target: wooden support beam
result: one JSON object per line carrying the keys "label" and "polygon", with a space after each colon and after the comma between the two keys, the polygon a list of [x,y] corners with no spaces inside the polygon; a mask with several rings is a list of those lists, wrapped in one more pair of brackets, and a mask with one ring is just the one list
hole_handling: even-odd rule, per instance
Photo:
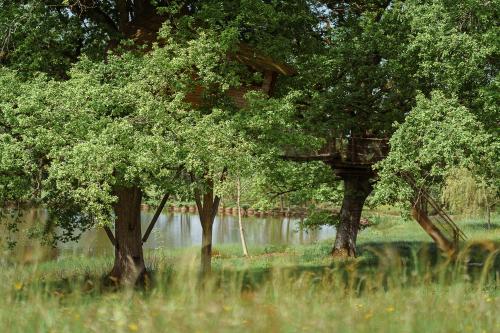
{"label": "wooden support beam", "polygon": [[456,249],[452,241],[448,240],[436,226],[432,222],[426,214],[420,208],[418,204],[414,204],[412,210],[412,216],[435,242],[439,248],[451,257],[453,257],[456,253]]}
{"label": "wooden support beam", "polygon": [[170,193],[166,193],[162,199],[145,233],[142,239],[142,243],[145,243],[148,239],[163,209],[170,195]]}

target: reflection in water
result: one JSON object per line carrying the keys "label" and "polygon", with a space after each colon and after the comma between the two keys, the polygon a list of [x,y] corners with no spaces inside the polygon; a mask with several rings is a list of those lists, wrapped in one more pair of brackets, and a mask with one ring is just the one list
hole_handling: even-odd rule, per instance
{"label": "reflection in water", "polygon": [[[243,222],[248,245],[308,244],[320,240],[334,237],[336,230],[332,227],[326,226],[317,230],[308,231],[300,230],[300,218],[274,217],[244,217]],[[160,216],[148,240],[144,245],[145,249],[174,248],[180,248],[201,245],[202,231],[198,215],[189,213],[167,212]],[[89,230],[82,237],[78,243],[61,244],[61,248],[79,253],[92,254],[110,253],[113,249],[103,230]],[[214,245],[240,243],[237,216],[225,215],[218,215],[214,221],[213,236]],[[143,233],[152,217],[154,212],[143,211],[141,215]]]}

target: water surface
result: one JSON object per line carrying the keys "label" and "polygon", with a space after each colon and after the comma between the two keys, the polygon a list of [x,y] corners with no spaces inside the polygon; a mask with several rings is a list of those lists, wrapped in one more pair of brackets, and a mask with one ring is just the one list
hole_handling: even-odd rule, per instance
{"label": "water surface", "polygon": [[[336,229],[326,226],[316,230],[305,231],[300,229],[300,218],[276,217],[257,217],[251,216],[242,218],[248,245],[282,245],[309,244],[317,241],[334,237]],[[201,245],[202,231],[198,214],[175,212],[164,212],[160,216],[148,240],[144,245],[145,249],[167,249],[191,247]],[[112,251],[112,247],[103,230],[95,229],[86,231],[78,243],[62,244],[62,249],[88,254]],[[213,239],[214,245],[221,244],[239,244],[240,240],[237,216],[229,215],[219,215],[215,218],[213,230]],[[155,212],[143,211],[141,215],[143,233],[144,233]]]}

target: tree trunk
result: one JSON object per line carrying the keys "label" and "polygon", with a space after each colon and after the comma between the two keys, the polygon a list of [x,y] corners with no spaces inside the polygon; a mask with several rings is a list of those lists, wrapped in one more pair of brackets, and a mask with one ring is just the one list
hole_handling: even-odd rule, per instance
{"label": "tree trunk", "polygon": [[487,207],[487,223],[488,229],[491,229],[492,225],[491,227],[491,212],[489,204]]}
{"label": "tree trunk", "polygon": [[201,268],[200,272],[203,277],[205,277],[211,274],[211,268],[212,246],[212,234],[213,220],[208,219],[204,219],[202,222],[202,237],[201,260]]}
{"label": "tree trunk", "polygon": [[205,193],[201,194],[197,191],[195,191],[195,197],[201,222],[202,230],[201,266],[200,272],[202,277],[210,276],[211,270],[212,242],[212,235],[213,223],[218,210],[220,199],[217,195],[214,198],[213,186],[213,182],[209,181],[207,185],[207,189]]}
{"label": "tree trunk", "polygon": [[[201,268],[200,273],[202,280],[211,274],[212,241],[212,233],[214,220],[217,214],[221,198],[214,194],[214,183],[212,179],[206,179],[204,193],[201,193],[200,190],[195,188],[194,195],[202,228]],[[226,177],[227,168],[224,168],[220,179],[221,183]],[[191,173],[191,178],[194,183],[195,180],[195,176]]]}
{"label": "tree trunk", "polygon": [[135,284],[139,278],[143,277],[145,270],[145,266],[143,254],[140,215],[140,208],[142,197],[141,189],[134,187],[120,187],[114,189],[114,194],[118,197],[118,201],[114,204],[114,211],[116,216],[115,225],[115,238],[116,242],[114,267],[109,275],[121,284]]}
{"label": "tree trunk", "polygon": [[487,223],[488,229],[491,229],[491,213],[490,206],[488,198],[487,189],[485,189],[485,201],[486,205]]}
{"label": "tree trunk", "polygon": [[239,176],[237,179],[237,200],[238,218],[240,237],[244,256],[248,257],[248,250],[245,237],[244,230],[242,222],[241,202],[241,182]]}
{"label": "tree trunk", "polygon": [[356,254],[356,242],[357,234],[359,229],[361,213],[367,196],[371,193],[372,189],[370,182],[370,177],[367,175],[343,175],[344,185],[344,196],[340,214],[340,222],[337,228],[336,237],[332,252],[333,257],[340,257],[344,258],[349,257],[354,257]]}

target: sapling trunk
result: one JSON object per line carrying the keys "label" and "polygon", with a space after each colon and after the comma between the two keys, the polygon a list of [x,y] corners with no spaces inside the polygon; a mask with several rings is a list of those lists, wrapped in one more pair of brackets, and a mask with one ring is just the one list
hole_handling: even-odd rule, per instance
{"label": "sapling trunk", "polygon": [[487,190],[485,190],[485,194],[484,194],[486,206],[487,221],[487,225],[488,229],[491,229],[491,214],[490,205],[489,203]]}
{"label": "sapling trunk", "polygon": [[237,179],[237,200],[238,218],[240,237],[244,256],[248,256],[248,250],[245,237],[244,230],[242,222],[241,201],[241,182],[239,176]]}

